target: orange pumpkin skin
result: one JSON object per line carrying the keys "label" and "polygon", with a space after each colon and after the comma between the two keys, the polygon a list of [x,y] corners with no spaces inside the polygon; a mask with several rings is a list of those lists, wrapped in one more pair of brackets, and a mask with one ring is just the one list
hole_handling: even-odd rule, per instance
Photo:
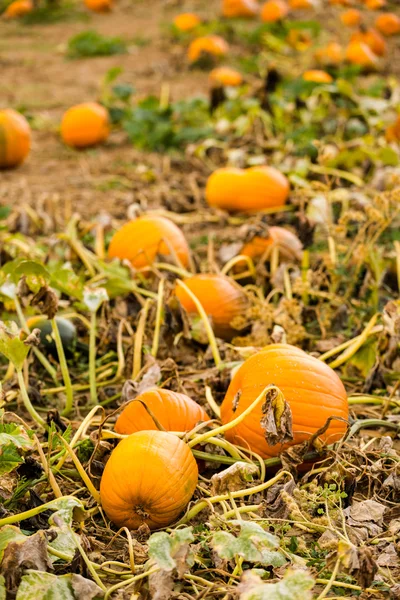
{"label": "orange pumpkin skin", "polygon": [[153,419],[143,405],[142,402],[148,407],[166,431],[181,432],[190,431],[199,421],[208,421],[209,417],[202,407],[185,394],[178,393],[164,389],[152,389],[141,394],[124,409],[117,420],[115,427],[115,431],[120,434],[131,434],[138,431],[147,430],[159,430]]}
{"label": "orange pumpkin skin", "polygon": [[209,205],[229,211],[255,212],[284,205],[289,195],[289,183],[285,175],[273,167],[264,166],[239,169],[230,167],[217,169],[208,179],[206,187],[206,199]]}
{"label": "orange pumpkin skin", "polygon": [[[264,458],[277,456],[286,448],[307,440],[320,428],[324,425],[330,416],[336,416],[348,420],[348,403],[345,389],[340,379],[332,369],[321,361],[308,355],[296,347],[284,344],[276,344],[265,348],[245,361],[235,374],[228,389],[221,407],[221,419],[223,424],[227,424],[243,412],[269,384],[274,384],[281,390],[292,411],[294,440],[284,445],[268,446],[260,422],[262,415],[262,402],[236,427],[224,433],[229,441],[242,446],[248,446]],[[320,438],[328,444],[340,439],[346,431],[346,423],[333,419],[328,429]],[[235,412],[233,409],[234,398],[241,392]]]}
{"label": "orange pumpkin skin", "polygon": [[261,18],[263,22],[276,22],[281,20],[285,18],[289,12],[289,7],[284,0],[269,0],[262,6],[261,13]]}
{"label": "orange pumpkin skin", "polygon": [[219,36],[215,35],[210,35],[208,36],[200,37],[192,41],[188,50],[188,58],[191,63],[196,62],[201,59],[203,55],[213,56],[217,58],[225,56],[229,50],[229,46],[225,40]]}
{"label": "orange pumpkin skin", "polygon": [[371,49],[374,54],[378,56],[382,56],[386,54],[387,50],[387,46],[385,40],[377,30],[373,28],[370,28],[365,31],[359,31],[354,33],[351,37],[351,41],[356,41],[365,43]]}
{"label": "orange pumpkin skin", "polygon": [[111,0],[84,0],[84,3],[86,7],[90,10],[94,12],[102,13],[111,11],[113,6],[113,1]]}
{"label": "orange pumpkin skin", "polygon": [[271,226],[268,231],[269,237],[263,238],[265,237],[256,236],[249,242],[244,245],[240,253],[251,258],[258,258],[264,255],[268,249],[271,251],[276,246],[279,250],[280,257],[286,260],[301,260],[303,246],[301,242],[295,234],[285,228],[277,226]]}
{"label": "orange pumpkin skin", "polygon": [[236,70],[229,67],[225,67],[221,66],[214,69],[210,72],[209,78],[211,83],[215,85],[229,86],[232,87],[240,86],[243,82],[243,78],[240,72]]}
{"label": "orange pumpkin skin", "polygon": [[[242,316],[248,305],[248,300],[246,295],[241,287],[228,277],[216,274],[199,274],[183,281],[198,299],[209,317],[211,317],[214,331],[217,336],[228,341],[238,332],[230,326],[232,321],[235,317]],[[193,301],[182,287],[177,286],[175,293],[184,309],[190,314],[199,314]]]}
{"label": "orange pumpkin skin", "polygon": [[31,130],[29,124],[23,115],[12,109],[5,109],[0,111],[0,168],[10,168],[15,167],[22,163],[29,153],[31,144]]}
{"label": "orange pumpkin skin", "polygon": [[302,77],[304,81],[312,82],[317,83],[329,83],[333,82],[333,80],[332,76],[328,73],[322,70],[311,70],[304,72]]}
{"label": "orange pumpkin skin", "polygon": [[184,236],[180,229],[171,220],[158,216],[142,216],[126,224],[116,232],[111,240],[108,252],[109,257],[129,260],[134,268],[139,269],[150,266],[159,254],[169,256],[173,253],[184,267],[188,266],[190,253],[188,245]]}
{"label": "orange pumpkin skin", "polygon": [[378,16],[375,22],[376,27],[383,35],[387,36],[391,36],[400,33],[400,17],[393,13],[385,13],[379,16]]}
{"label": "orange pumpkin skin", "polygon": [[325,47],[318,49],[315,53],[315,57],[317,61],[322,64],[329,65],[336,65],[340,64],[343,60],[344,56],[343,48],[339,43],[335,42],[330,42]]}
{"label": "orange pumpkin skin", "polygon": [[198,479],[198,467],[189,447],[176,436],[167,432],[157,431],[139,431],[121,441],[112,453],[105,467],[101,481],[100,490],[101,504],[108,518],[119,527],[124,526],[136,531],[142,524],[147,524],[151,530],[171,525],[187,505],[193,495]]}
{"label": "orange pumpkin skin", "polygon": [[316,7],[316,3],[315,0],[289,0],[289,7],[292,11],[293,10],[314,9]]}
{"label": "orange pumpkin skin", "polygon": [[106,140],[110,132],[110,128],[108,112],[104,107],[94,101],[73,106],[64,113],[61,125],[61,135],[64,143],[71,147],[80,148],[90,147],[101,143]]}
{"label": "orange pumpkin skin", "polygon": [[352,41],[354,42],[350,42],[346,49],[346,60],[351,63],[363,67],[376,67],[378,63],[378,59],[376,55],[372,52],[371,48],[366,44],[362,42]]}
{"label": "orange pumpkin skin", "polygon": [[340,16],[340,18],[341,22],[345,25],[349,27],[356,27],[360,24],[361,20],[361,14],[359,10],[355,9],[350,9],[346,11]]}
{"label": "orange pumpkin skin", "polygon": [[370,9],[371,10],[378,10],[383,7],[386,6],[386,0],[366,0],[365,3],[366,8]]}
{"label": "orange pumpkin skin", "polygon": [[223,0],[222,7],[222,16],[227,18],[244,17],[253,17],[257,15],[259,11],[259,6],[257,1],[253,0]]}
{"label": "orange pumpkin skin", "polygon": [[393,123],[393,125],[388,126],[385,131],[385,138],[388,143],[398,142],[400,138],[399,137],[397,133],[396,127]]}
{"label": "orange pumpkin skin", "polygon": [[23,16],[32,12],[34,8],[33,2],[30,0],[16,0],[10,4],[4,12],[2,16],[6,19],[18,18]]}
{"label": "orange pumpkin skin", "polygon": [[174,20],[174,25],[179,31],[186,32],[191,31],[197,27],[201,24],[201,19],[196,15],[192,13],[183,13],[176,16]]}

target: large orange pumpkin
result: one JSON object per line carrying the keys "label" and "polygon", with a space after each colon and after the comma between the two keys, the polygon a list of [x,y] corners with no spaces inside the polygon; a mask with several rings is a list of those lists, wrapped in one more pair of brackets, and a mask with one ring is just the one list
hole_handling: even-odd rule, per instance
{"label": "large orange pumpkin", "polygon": [[[262,401],[238,426],[225,432],[227,440],[245,447],[248,446],[264,458],[278,456],[283,449],[307,440],[324,425],[329,417],[336,416],[348,420],[348,403],[345,389],[341,381],[334,371],[324,363],[293,346],[282,344],[276,344],[265,348],[245,361],[235,374],[228,389],[221,407],[221,418],[224,425],[241,415],[256,399],[267,385],[273,384],[280,389],[289,405],[292,413],[293,440],[285,444],[268,445],[260,422],[262,418]],[[326,432],[320,436],[322,440],[329,443],[339,440],[347,430],[344,421],[332,420]]]}
{"label": "large orange pumpkin", "polygon": [[186,507],[194,492],[198,479],[198,466],[188,446],[176,436],[168,432],[156,431],[139,431],[121,441],[112,453],[105,467],[101,481],[100,490],[101,504],[108,518],[119,527],[126,527],[131,530],[135,530],[146,523],[151,530],[171,525]]}
{"label": "large orange pumpkin", "polygon": [[164,389],[159,389],[155,388],[147,391],[141,394],[125,408],[118,418],[114,428],[116,432],[122,434],[129,434],[143,430],[158,430],[158,427],[143,404],[147,406],[160,424],[166,431],[181,432],[190,431],[199,421],[208,421],[209,417],[202,407],[185,394],[179,393]]}
{"label": "large orange pumpkin", "polygon": [[345,56],[347,61],[355,65],[363,67],[376,67],[378,63],[378,59],[369,46],[363,42],[351,41],[347,47]]}
{"label": "large orange pumpkin", "polygon": [[[217,274],[200,274],[184,280],[184,283],[197,298],[200,302],[208,316],[211,317],[213,328],[217,336],[229,341],[234,335],[238,333],[231,325],[234,318],[242,316],[248,305],[248,300],[246,295],[241,287],[228,277]],[[176,286],[176,295],[185,310],[190,314],[199,314],[193,301],[188,294],[181,286]]]}
{"label": "large orange pumpkin", "polygon": [[98,103],[90,102],[73,106],[64,113],[61,124],[61,135],[65,144],[77,148],[85,148],[99,144],[106,140],[110,132],[110,128],[108,111]]}
{"label": "large orange pumpkin", "polygon": [[382,34],[386,36],[390,36],[395,35],[400,33],[400,17],[393,13],[385,13],[379,16],[378,16],[375,22],[376,27]]}
{"label": "large orange pumpkin", "polygon": [[21,114],[12,109],[5,109],[0,111],[0,168],[8,168],[15,167],[22,163],[29,153],[31,144],[31,129],[25,117]]}
{"label": "large orange pumpkin", "polygon": [[379,32],[373,28],[358,31],[352,34],[351,41],[363,42],[371,49],[374,54],[378,56],[382,56],[386,54],[387,48],[386,42]]}
{"label": "large orange pumpkin", "polygon": [[269,0],[261,7],[261,18],[263,22],[276,22],[282,20],[286,17],[289,12],[289,7],[284,0]]}
{"label": "large orange pumpkin", "polygon": [[155,260],[158,254],[175,257],[185,268],[189,263],[189,248],[183,233],[173,222],[166,218],[158,216],[142,216],[126,224],[116,232],[111,240],[108,252],[110,258],[128,259],[134,268],[139,269],[150,266]]}
{"label": "large orange pumpkin", "polygon": [[174,20],[174,25],[179,31],[186,32],[191,31],[197,27],[201,24],[201,20],[196,14],[192,13],[183,13],[176,16]]}
{"label": "large orange pumpkin", "polygon": [[221,66],[216,68],[211,71],[209,76],[211,84],[215,85],[236,87],[243,83],[243,78],[240,72],[232,68],[228,67]]}
{"label": "large orange pumpkin", "polygon": [[229,50],[229,46],[224,39],[217,35],[210,35],[206,36],[200,37],[192,41],[188,50],[188,60],[193,63],[199,61],[204,56],[220,58],[226,55]]}
{"label": "large orange pumpkin", "polygon": [[259,11],[259,3],[255,0],[223,0],[222,5],[222,15],[227,18],[244,17],[253,17],[257,15]]}
{"label": "large orange pumpkin", "polygon": [[271,226],[268,230],[268,237],[256,236],[250,241],[245,244],[240,252],[240,254],[253,258],[258,258],[264,255],[268,250],[270,253],[275,246],[279,249],[279,254],[282,259],[292,261],[301,259],[303,246],[301,242],[297,236],[289,230],[278,226]]}
{"label": "large orange pumpkin", "polygon": [[104,12],[108,12],[112,9],[113,5],[113,0],[84,0],[84,3],[86,7],[90,10],[94,12],[102,13]]}
{"label": "large orange pumpkin", "polygon": [[261,166],[242,169],[229,167],[217,169],[208,179],[206,187],[206,199],[209,205],[230,211],[253,212],[283,206],[289,195],[289,183],[286,177],[274,167],[266,166]]}
{"label": "large orange pumpkin", "polygon": [[330,83],[334,81],[331,75],[325,71],[321,70],[309,70],[304,72],[302,77],[304,81],[318,83]]}
{"label": "large orange pumpkin", "polygon": [[5,19],[9,19],[18,18],[23,16],[32,12],[34,8],[33,2],[30,0],[16,0],[8,5],[7,9],[4,11],[3,16]]}

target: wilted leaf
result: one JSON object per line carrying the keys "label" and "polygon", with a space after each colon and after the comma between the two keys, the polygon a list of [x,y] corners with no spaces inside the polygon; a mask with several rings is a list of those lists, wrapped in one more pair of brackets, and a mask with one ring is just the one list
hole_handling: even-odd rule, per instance
{"label": "wilted leaf", "polygon": [[107,292],[105,288],[85,288],[83,294],[83,301],[85,305],[86,305],[90,312],[96,312],[100,307],[102,303],[108,301],[108,296]]}
{"label": "wilted leaf", "polygon": [[22,261],[14,271],[14,277],[17,282],[21,277],[25,277],[25,282],[31,292],[38,293],[41,288],[46,287],[50,280],[50,275],[46,268],[41,264],[37,262],[27,260],[29,261]]}
{"label": "wilted leaf", "polygon": [[58,298],[54,291],[46,286],[40,288],[31,301],[31,306],[38,306],[42,313],[47,315],[49,319],[53,319],[57,313],[58,307]]}
{"label": "wilted leaf", "polygon": [[1,562],[4,552],[8,544],[13,541],[22,541],[27,538],[24,534],[22,534],[19,528],[14,526],[8,525],[4,525],[0,530],[0,562]]}
{"label": "wilted leaf", "polygon": [[170,572],[164,571],[158,571],[149,575],[149,589],[152,600],[170,600],[174,584],[174,580]]}
{"label": "wilted leaf", "polygon": [[9,540],[4,551],[1,567],[1,573],[5,577],[7,590],[14,591],[18,586],[24,571],[28,569],[35,569],[41,571],[45,571],[52,567],[48,557],[47,544],[47,538],[44,531],[40,530],[30,537],[25,536],[21,539],[18,535],[17,539]]}
{"label": "wilted leaf", "polygon": [[231,491],[235,491],[241,489],[246,486],[247,483],[252,481],[254,477],[258,474],[258,467],[252,463],[242,462],[238,461],[223,471],[215,474],[211,477],[212,491],[213,495],[219,495]]}
{"label": "wilted leaf", "polygon": [[[153,559],[161,569],[167,572],[179,567],[182,570],[182,562],[187,563],[193,563],[189,552],[189,544],[194,541],[191,527],[178,529],[170,534],[163,532],[158,532],[151,535],[148,541],[149,551],[149,557]],[[182,550],[183,548],[184,561],[182,561]]]}
{"label": "wilted leaf", "polygon": [[23,576],[16,596],[16,600],[37,600],[40,598],[48,600],[78,600],[74,595],[70,581],[70,575],[58,577],[55,575],[44,572],[32,571]]}
{"label": "wilted leaf", "polygon": [[28,450],[33,448],[34,444],[33,440],[29,437],[27,433],[22,426],[14,423],[0,423],[0,449],[4,443],[5,444],[11,443],[18,448],[24,451]]}
{"label": "wilted leaf", "polygon": [[92,581],[77,574],[72,574],[71,580],[71,584],[74,594],[75,598],[78,600],[93,600],[96,598],[102,598],[104,594],[100,587]]}
{"label": "wilted leaf", "polygon": [[266,440],[269,445],[273,446],[279,443],[283,444],[293,440],[292,421],[292,414],[289,403],[285,399],[282,393],[273,388],[266,391],[266,400],[262,407],[262,411],[263,415],[261,421],[261,426],[265,433]]}
{"label": "wilted leaf", "polygon": [[277,537],[264,530],[260,525],[246,521],[231,521],[232,524],[239,525],[241,530],[238,537],[226,531],[219,531],[214,534],[212,540],[212,545],[214,549],[221,558],[229,560],[237,556],[242,556],[247,562],[259,563],[268,566],[281,566],[286,563],[285,557],[274,549],[279,548],[279,542]]}
{"label": "wilted leaf", "polygon": [[12,362],[17,370],[21,370],[29,351],[29,346],[24,343],[20,337],[21,331],[15,322],[10,322],[6,324],[0,321],[0,351],[6,358]]}
{"label": "wilted leaf", "polygon": [[312,600],[311,590],[315,583],[312,577],[307,571],[288,569],[283,579],[277,583],[265,583],[256,575],[252,573],[244,573],[242,580],[238,587],[239,595],[239,600]]}

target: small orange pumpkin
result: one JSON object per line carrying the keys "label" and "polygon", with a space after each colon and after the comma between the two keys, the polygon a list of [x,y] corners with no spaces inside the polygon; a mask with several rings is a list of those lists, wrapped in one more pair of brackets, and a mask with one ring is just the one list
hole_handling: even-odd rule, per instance
{"label": "small orange pumpkin", "polygon": [[304,81],[318,83],[330,83],[334,81],[331,75],[325,71],[321,70],[310,70],[305,72],[304,72],[302,77]]}
{"label": "small orange pumpkin", "polygon": [[316,0],[289,0],[289,8],[292,10],[316,9]]}
{"label": "small orange pumpkin", "polygon": [[34,3],[30,0],[16,0],[8,5],[7,9],[4,11],[3,16],[5,19],[9,19],[18,18],[23,16],[32,12],[34,8]]}
{"label": "small orange pumpkin", "polygon": [[188,60],[193,63],[198,61],[205,55],[218,58],[225,56],[229,50],[229,46],[225,40],[219,36],[215,35],[210,35],[201,37],[194,39],[188,49]]}
{"label": "small orange pumpkin", "polygon": [[386,0],[366,0],[364,3],[366,7],[367,8],[371,10],[378,10],[386,6],[387,3]]}
{"label": "small orange pumpkin", "polygon": [[129,260],[134,268],[138,269],[149,267],[156,259],[157,255],[167,255],[176,258],[184,267],[188,266],[190,253],[188,245],[182,231],[169,219],[159,216],[143,216],[125,224],[116,232],[111,240],[108,252],[109,257]]}
{"label": "small orange pumpkin", "polygon": [[375,24],[376,28],[385,36],[390,36],[395,35],[400,33],[400,17],[393,13],[385,13],[377,17]]}
{"label": "small orange pumpkin", "polygon": [[340,19],[343,24],[348,27],[356,27],[360,24],[361,20],[361,14],[359,10],[355,9],[349,9],[340,15]]}
{"label": "small orange pumpkin", "polygon": [[171,433],[159,431],[139,431],[121,441],[113,451],[105,467],[101,481],[100,490],[101,504],[108,518],[118,526],[135,530],[145,523],[152,530],[167,526],[173,523],[179,515],[186,507],[194,492],[198,481],[198,467],[190,449],[183,441]]}
{"label": "small orange pumpkin", "polygon": [[342,46],[337,42],[329,42],[325,47],[318,49],[315,53],[315,57],[318,62],[325,65],[336,65],[340,64],[343,60],[344,56],[344,51]]}
{"label": "small orange pumpkin", "polygon": [[301,260],[303,247],[301,242],[297,236],[289,230],[278,226],[272,226],[268,228],[268,237],[256,236],[244,245],[240,253],[251,258],[259,258],[268,252],[271,252],[274,247],[279,248],[279,254],[282,259],[291,261],[296,260]]}
{"label": "small orange pumpkin", "polygon": [[10,168],[15,167],[22,163],[29,153],[31,144],[31,130],[29,124],[23,115],[12,109],[5,109],[0,111],[0,168]]}
{"label": "small orange pumpkin", "polygon": [[174,26],[179,30],[183,32],[187,32],[191,31],[197,27],[201,24],[201,20],[196,14],[192,13],[183,13],[176,16],[174,20]]}
{"label": "small orange pumpkin", "polygon": [[223,0],[222,5],[222,16],[227,18],[246,17],[253,17],[257,15],[259,11],[259,3],[255,0]]}
{"label": "small orange pumpkin", "polygon": [[243,78],[240,72],[232,68],[228,67],[221,66],[216,68],[211,71],[209,76],[210,82],[214,85],[233,87],[240,86],[243,82]]}
{"label": "small orange pumpkin", "polygon": [[[228,440],[242,446],[248,446],[264,458],[277,456],[286,448],[307,440],[326,423],[327,419],[333,415],[348,420],[348,403],[345,388],[336,373],[324,363],[293,346],[284,344],[278,344],[269,346],[247,359],[234,375],[221,407],[221,421],[226,425],[244,412],[263,390],[267,385],[274,384],[280,389],[289,405],[292,413],[293,440],[285,444],[268,445],[261,423],[262,415],[262,402],[235,428],[227,430],[225,434]],[[325,433],[320,436],[323,441],[331,443],[340,439],[346,431],[346,423],[333,419]]]}
{"label": "small orange pumpkin", "polygon": [[365,30],[361,30],[352,34],[351,41],[355,41],[362,42],[369,46],[373,53],[378,56],[382,56],[386,54],[387,50],[387,45],[384,39],[381,35],[375,28],[370,28]]}
{"label": "small orange pumpkin", "polygon": [[283,20],[289,12],[289,7],[287,3],[283,0],[269,0],[261,7],[261,18],[263,22],[275,22]]}
{"label": "small orange pumpkin", "polygon": [[[214,331],[217,336],[228,341],[238,332],[231,325],[232,321],[237,317],[242,316],[248,305],[248,299],[243,289],[230,278],[219,274],[198,274],[183,281],[193,294],[198,298],[206,313],[211,318]],[[175,293],[184,309],[190,314],[199,314],[193,301],[187,293],[181,286],[177,286]]]}
{"label": "small orange pumpkin", "polygon": [[61,124],[61,135],[64,143],[71,147],[80,148],[90,147],[101,143],[106,140],[110,132],[110,128],[108,111],[98,103],[90,102],[73,106],[64,113]]}
{"label": "small orange pumpkin", "polygon": [[86,7],[90,10],[94,12],[102,13],[111,11],[113,6],[113,0],[84,0],[84,3]]}
{"label": "small orange pumpkin", "polygon": [[362,42],[355,41],[351,41],[347,47],[345,56],[347,61],[355,65],[363,67],[376,67],[378,63],[378,59],[376,55],[372,52],[371,48],[366,44]]}
{"label": "small orange pumpkin", "polygon": [[209,205],[230,211],[254,212],[284,205],[289,195],[289,183],[286,177],[274,167],[266,166],[261,166],[241,169],[229,167],[217,169],[208,179],[206,187],[206,199]]}
{"label": "small orange pumpkin", "polygon": [[385,138],[388,143],[398,142],[400,140],[400,136],[398,134],[395,124],[391,124],[393,125],[388,126],[385,131]]}
{"label": "small orange pumpkin", "polygon": [[199,421],[208,421],[209,417],[202,407],[185,394],[179,393],[164,389],[155,388],[147,391],[141,394],[125,408],[118,418],[115,425],[115,431],[120,434],[131,434],[138,431],[147,430],[158,430],[158,427],[143,404],[147,405],[162,426],[166,431],[181,432],[190,431]]}

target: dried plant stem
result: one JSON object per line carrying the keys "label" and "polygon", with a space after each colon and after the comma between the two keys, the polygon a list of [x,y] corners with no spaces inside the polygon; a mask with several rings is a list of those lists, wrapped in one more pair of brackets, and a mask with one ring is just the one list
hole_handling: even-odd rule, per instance
{"label": "dried plant stem", "polygon": [[157,355],[159,345],[160,333],[162,321],[163,312],[164,290],[164,279],[162,278],[159,283],[158,290],[158,297],[157,302],[156,317],[151,355],[156,359]]}
{"label": "dried plant stem", "polygon": [[205,386],[205,396],[208,403],[210,407],[214,413],[219,419],[220,417],[220,407],[217,405],[215,400],[212,394],[212,390],[209,386]]}
{"label": "dried plant stem", "polygon": [[92,311],[91,314],[90,328],[89,345],[89,373],[90,395],[90,403],[93,405],[97,403],[96,369],[96,338],[97,332],[96,311]]}
{"label": "dried plant stem", "polygon": [[334,585],[336,577],[338,573],[340,565],[340,558],[337,558],[335,565],[330,578],[324,589],[318,597],[317,600],[323,600],[329,592],[333,585]]}
{"label": "dried plant stem", "polygon": [[52,328],[55,342],[61,370],[65,387],[66,397],[66,404],[64,410],[62,414],[66,417],[72,411],[73,405],[73,390],[70,376],[69,371],[66,360],[63,346],[57,323],[56,319],[54,317],[51,321]]}
{"label": "dried plant stem", "polygon": [[308,250],[304,250],[302,256],[301,273],[304,289],[302,293],[302,300],[304,305],[307,306],[309,302],[309,298],[307,289],[308,287],[308,274],[310,266],[310,256]]}
{"label": "dried plant stem", "polygon": [[45,421],[37,412],[31,403],[28,395],[24,378],[22,370],[17,370],[17,376],[21,394],[25,407],[29,414],[36,423],[41,427],[47,429],[47,425]]}
{"label": "dried plant stem", "polygon": [[[73,449],[81,437],[85,432],[91,421],[96,413],[99,409],[104,411],[99,405],[92,408],[91,410],[82,422],[77,430],[74,435],[70,443],[71,450]],[[60,471],[68,455],[66,452],[61,458],[55,468],[56,471]]]}
{"label": "dried plant stem", "polygon": [[[326,352],[319,357],[319,360],[325,361],[332,356],[339,353],[358,341],[359,341],[360,335],[357,336],[339,345]],[[373,335],[373,334],[381,332],[384,328],[380,325],[374,327],[370,330],[368,335]]]}
{"label": "dried plant stem", "polygon": [[45,455],[42,448],[41,444],[36,435],[33,435],[39,455],[44,471],[48,478],[51,487],[56,498],[62,497],[63,495],[58,485],[54,475],[49,465]]}
{"label": "dried plant stem", "polygon": [[141,311],[138,326],[135,334],[134,343],[134,351],[133,362],[132,379],[134,380],[138,375],[141,369],[141,363],[142,349],[146,322],[151,300],[147,299],[144,306]]}
{"label": "dried plant stem", "polygon": [[181,267],[180,267],[166,263],[161,262],[159,263],[153,263],[153,267],[161,271],[161,270],[165,270],[173,273],[176,274],[181,277],[191,277],[192,273]]}
{"label": "dried plant stem", "polygon": [[142,579],[146,578],[150,575],[160,570],[160,567],[154,566],[145,572],[118,583],[109,588],[104,596],[104,600],[108,600],[113,593],[119,589],[130,585]]}
{"label": "dried plant stem", "polygon": [[336,368],[349,360],[361,347],[365,342],[370,334],[376,323],[379,313],[376,313],[371,319],[360,336],[358,336],[358,340],[351,345],[338,357],[331,363],[329,365],[332,369]]}
{"label": "dried plant stem", "polygon": [[[222,268],[221,271],[222,274],[225,275],[236,265],[240,263],[246,263],[248,267],[248,271],[246,273],[255,278],[256,272],[255,266],[251,257],[244,255],[238,255],[229,260]],[[241,273],[240,278],[244,277],[245,273]]]}
{"label": "dried plant stem", "polygon": [[78,550],[82,557],[93,579],[98,586],[104,591],[105,593],[107,589],[96,572],[92,562],[89,559],[82,547],[79,538],[70,526],[68,528],[70,533],[74,539],[77,546]]}
{"label": "dried plant stem", "polygon": [[8,516],[0,520],[0,528],[5,525],[14,524],[14,523],[29,519],[36,516],[40,514],[48,509],[54,509],[54,499],[48,502],[41,505],[25,511]]}
{"label": "dried plant stem", "polygon": [[100,504],[100,495],[98,491],[94,488],[93,484],[84,469],[80,461],[67,441],[60,435],[59,438],[65,447],[69,455],[72,459],[77,470],[82,480],[90,493],[97,504]]}

